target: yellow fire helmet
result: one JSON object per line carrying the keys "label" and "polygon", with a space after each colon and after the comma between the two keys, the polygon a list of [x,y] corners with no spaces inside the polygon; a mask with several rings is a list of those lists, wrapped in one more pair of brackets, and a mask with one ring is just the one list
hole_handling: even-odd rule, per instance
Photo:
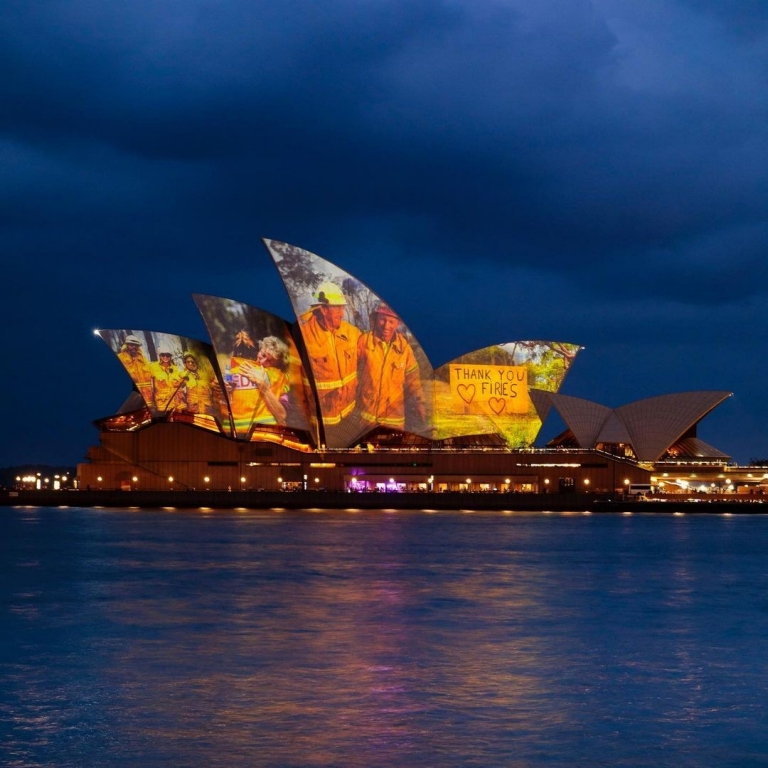
{"label": "yellow fire helmet", "polygon": [[313,297],[316,305],[333,306],[347,306],[347,301],[340,287],[332,282],[326,281],[321,284],[315,292],[313,292]]}

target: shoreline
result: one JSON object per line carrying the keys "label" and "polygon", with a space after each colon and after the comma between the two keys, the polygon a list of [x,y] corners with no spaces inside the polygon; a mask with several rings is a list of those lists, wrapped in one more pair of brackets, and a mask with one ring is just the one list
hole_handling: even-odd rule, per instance
{"label": "shoreline", "polygon": [[42,490],[1,490],[0,507],[35,507],[190,508],[231,509],[235,508],[258,509],[400,510],[473,511],[565,511],[603,513],[630,512],[644,513],[739,514],[768,514],[768,499],[764,504],[761,497],[704,499],[700,498],[678,499],[657,497],[651,500],[625,498],[618,494],[492,493],[355,493],[311,491],[297,492],[236,490],[230,491],[198,490],[194,491]]}

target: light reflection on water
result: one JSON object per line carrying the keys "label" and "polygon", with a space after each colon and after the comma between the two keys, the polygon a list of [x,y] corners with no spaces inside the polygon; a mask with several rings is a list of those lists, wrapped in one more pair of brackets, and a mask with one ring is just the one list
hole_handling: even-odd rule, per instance
{"label": "light reflection on water", "polygon": [[764,663],[768,625],[767,517],[414,513],[178,510],[174,511],[16,509],[0,513],[0,765],[94,765],[363,766],[768,765],[767,672]]}

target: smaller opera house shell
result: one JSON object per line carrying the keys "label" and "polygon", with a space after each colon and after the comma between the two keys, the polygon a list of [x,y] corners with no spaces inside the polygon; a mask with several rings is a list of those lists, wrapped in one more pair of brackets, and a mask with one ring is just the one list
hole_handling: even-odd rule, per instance
{"label": "smaller opera house shell", "polygon": [[[210,337],[206,341],[155,331],[124,329],[96,331],[113,351],[133,382],[133,390],[116,414],[96,421],[101,440],[78,470],[81,487],[130,490],[231,489],[383,491],[476,491],[611,490],[618,482],[646,482],[652,463],[673,455],[727,457],[696,438],[696,424],[730,393],[691,392],[654,398],[614,409],[558,393],[581,347],[570,342],[512,341],[466,353],[436,368],[394,307],[348,272],[310,252],[281,242],[264,240],[297,315],[294,323],[236,300],[199,294],[193,297]],[[532,448],[544,420],[553,407],[565,421],[568,430],[543,451]]]}

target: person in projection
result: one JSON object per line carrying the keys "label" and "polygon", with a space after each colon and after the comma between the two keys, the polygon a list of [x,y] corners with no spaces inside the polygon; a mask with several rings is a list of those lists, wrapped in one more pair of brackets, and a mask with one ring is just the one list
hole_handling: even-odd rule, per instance
{"label": "person in projection", "polygon": [[379,425],[399,430],[405,430],[407,414],[410,430],[423,429],[426,419],[426,408],[419,368],[410,343],[398,329],[401,322],[397,314],[385,303],[379,301],[371,315],[371,331],[362,335],[358,343],[358,416],[363,425]]}
{"label": "person in projection", "polygon": [[[289,349],[286,343],[274,336],[266,336],[258,342],[259,349],[255,359],[237,355],[231,357],[227,382],[227,387],[230,392],[230,404],[237,434],[245,437],[253,424],[272,424],[285,425],[287,421],[290,385],[286,373],[289,357]],[[256,347],[246,332],[242,330],[238,335],[239,345],[243,350]]]}
{"label": "person in projection", "polygon": [[184,374],[178,367],[173,364],[172,353],[166,349],[161,347],[158,353],[159,360],[150,363],[150,370],[155,410],[161,414],[169,413],[176,410],[185,408],[183,386],[184,380]]}
{"label": "person in projection", "polygon": [[220,389],[211,365],[201,365],[196,355],[191,352],[186,352],[183,357],[184,367],[183,375],[185,408],[189,413],[214,415],[216,411],[216,403]]}
{"label": "person in projection", "polygon": [[146,405],[151,408],[154,406],[150,367],[142,351],[142,342],[135,335],[127,335],[118,354],[118,357],[131,377]]}
{"label": "person in projection", "polygon": [[333,433],[355,409],[357,385],[357,346],[361,331],[344,319],[347,301],[340,287],[331,282],[323,282],[312,296],[313,301],[310,311],[301,318],[301,330],[314,378],[328,443],[334,445]]}

